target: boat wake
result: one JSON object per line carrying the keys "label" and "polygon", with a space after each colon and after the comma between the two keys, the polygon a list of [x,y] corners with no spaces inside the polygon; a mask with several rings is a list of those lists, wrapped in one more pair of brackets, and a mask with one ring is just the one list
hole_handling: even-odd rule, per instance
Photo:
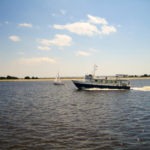
{"label": "boat wake", "polygon": [[142,91],[150,91],[150,86],[145,86],[143,87],[134,87],[130,88],[133,90]]}
{"label": "boat wake", "polygon": [[125,90],[123,89],[109,89],[103,88],[105,89],[99,88],[90,88],[86,89],[83,90],[87,91],[112,91]]}
{"label": "boat wake", "polygon": [[[88,88],[83,90],[88,91],[112,91],[125,90],[123,89],[109,89],[95,88]],[[150,86],[146,86],[142,87],[131,87],[131,90],[142,91],[150,91]]]}

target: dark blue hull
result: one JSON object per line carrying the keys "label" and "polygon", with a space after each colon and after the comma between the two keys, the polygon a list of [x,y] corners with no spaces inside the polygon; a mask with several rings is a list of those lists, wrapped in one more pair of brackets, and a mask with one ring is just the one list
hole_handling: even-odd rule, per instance
{"label": "dark blue hull", "polygon": [[77,81],[74,80],[72,81],[76,87],[80,90],[93,88],[106,89],[122,89],[129,90],[130,88],[130,86],[125,86],[111,85],[102,85],[98,84],[88,83]]}

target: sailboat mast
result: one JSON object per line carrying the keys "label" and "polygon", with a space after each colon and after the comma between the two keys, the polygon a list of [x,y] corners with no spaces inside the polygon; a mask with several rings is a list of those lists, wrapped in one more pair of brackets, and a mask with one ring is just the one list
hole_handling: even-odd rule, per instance
{"label": "sailboat mast", "polygon": [[94,77],[98,66],[96,65],[94,65],[93,72],[93,77]]}
{"label": "sailboat mast", "polygon": [[57,78],[59,78],[59,73],[57,73]]}

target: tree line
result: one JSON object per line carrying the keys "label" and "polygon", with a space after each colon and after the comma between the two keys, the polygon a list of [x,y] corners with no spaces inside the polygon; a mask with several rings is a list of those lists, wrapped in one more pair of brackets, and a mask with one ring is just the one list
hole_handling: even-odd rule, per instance
{"label": "tree line", "polygon": [[[19,79],[18,77],[7,75],[6,77],[0,76],[0,80],[4,80],[9,79],[7,80],[12,79],[16,79],[14,80]],[[150,77],[150,74],[145,74],[141,75],[140,76],[138,75],[128,75],[124,77],[132,77],[130,78],[135,77]],[[25,76],[24,79],[40,79],[37,77],[33,77],[35,76],[29,77],[31,76]]]}
{"label": "tree line", "polygon": [[128,75],[128,77],[150,77],[150,74],[145,74],[141,75],[140,76],[138,75]]}
{"label": "tree line", "polygon": [[[1,76],[0,79],[0,80],[11,79],[15,79],[15,80],[20,78],[17,77],[8,75],[5,77]],[[27,76],[25,76],[24,79],[38,79],[38,77],[34,77],[33,75],[33,77]]]}

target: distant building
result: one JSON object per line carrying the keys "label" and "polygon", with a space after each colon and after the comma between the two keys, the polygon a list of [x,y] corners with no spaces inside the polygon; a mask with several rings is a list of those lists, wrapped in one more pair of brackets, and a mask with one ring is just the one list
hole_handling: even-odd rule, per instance
{"label": "distant building", "polygon": [[128,75],[126,74],[116,74],[116,77],[128,77]]}

